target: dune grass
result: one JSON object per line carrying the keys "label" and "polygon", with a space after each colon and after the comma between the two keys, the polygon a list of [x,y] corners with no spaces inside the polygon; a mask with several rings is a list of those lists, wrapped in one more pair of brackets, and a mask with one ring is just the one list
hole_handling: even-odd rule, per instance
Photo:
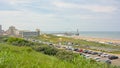
{"label": "dune grass", "polygon": [[52,56],[45,55],[38,52],[36,52],[29,47],[21,47],[13,46],[5,44],[0,44],[0,68],[62,68],[60,67],[64,68],[69,67],[70,65],[70,67],[74,66],[73,64],[63,61],[60,60]]}
{"label": "dune grass", "polygon": [[[79,58],[74,59],[74,63],[71,63],[63,60],[57,59],[57,58],[53,56],[49,56],[33,50],[32,49],[31,47],[21,46],[21,47],[9,45],[7,44],[0,43],[0,68],[107,68],[109,67],[105,64],[101,63],[99,63],[86,59],[85,58],[80,56]],[[111,65],[110,68],[113,68]]]}

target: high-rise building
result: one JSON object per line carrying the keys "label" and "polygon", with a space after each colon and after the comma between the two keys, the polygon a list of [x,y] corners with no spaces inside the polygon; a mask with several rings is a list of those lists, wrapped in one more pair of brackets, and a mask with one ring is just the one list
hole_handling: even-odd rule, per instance
{"label": "high-rise building", "polygon": [[8,30],[6,31],[8,35],[15,36],[16,36],[18,31],[14,26],[10,26]]}
{"label": "high-rise building", "polygon": [[0,25],[0,30],[2,30],[2,25]]}
{"label": "high-rise building", "polygon": [[2,25],[0,25],[0,35],[2,35]]}
{"label": "high-rise building", "polygon": [[0,25],[0,31],[2,31],[2,25]]}

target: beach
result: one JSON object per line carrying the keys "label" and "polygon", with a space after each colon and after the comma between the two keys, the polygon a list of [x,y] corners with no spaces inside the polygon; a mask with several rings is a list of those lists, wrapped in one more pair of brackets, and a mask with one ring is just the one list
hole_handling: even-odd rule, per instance
{"label": "beach", "polygon": [[120,44],[120,40],[111,39],[105,38],[99,38],[91,37],[79,36],[71,36],[76,39],[80,39],[88,41],[92,41],[101,43],[112,44]]}

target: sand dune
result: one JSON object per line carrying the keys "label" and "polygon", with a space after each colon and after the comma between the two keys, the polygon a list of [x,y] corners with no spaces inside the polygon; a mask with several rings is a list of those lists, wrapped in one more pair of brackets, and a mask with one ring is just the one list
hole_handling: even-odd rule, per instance
{"label": "sand dune", "polygon": [[81,39],[89,41],[93,41],[103,43],[109,43],[120,44],[120,40],[109,39],[103,38],[97,38],[89,37],[77,36],[73,36],[73,38],[77,39]]}

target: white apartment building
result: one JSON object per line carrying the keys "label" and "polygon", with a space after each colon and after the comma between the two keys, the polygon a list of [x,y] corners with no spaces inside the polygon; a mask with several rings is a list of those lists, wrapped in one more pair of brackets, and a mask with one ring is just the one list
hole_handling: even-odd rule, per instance
{"label": "white apartment building", "polygon": [[21,31],[20,33],[22,37],[26,38],[30,37],[39,36],[40,34],[40,30],[38,29],[35,30],[37,31]]}

